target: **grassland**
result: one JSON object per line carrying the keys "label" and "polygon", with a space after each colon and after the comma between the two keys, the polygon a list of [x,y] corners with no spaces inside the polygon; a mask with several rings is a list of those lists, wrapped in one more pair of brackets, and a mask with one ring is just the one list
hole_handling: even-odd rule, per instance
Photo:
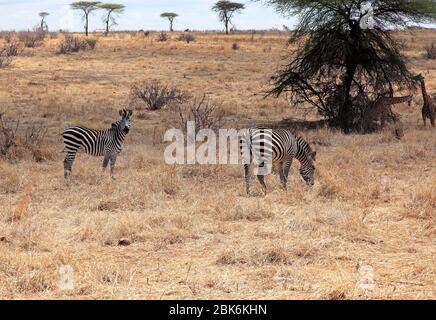
{"label": "grassland", "polygon": [[[264,98],[259,94],[268,87],[268,79],[288,51],[286,33],[254,33],[227,36],[213,33],[195,33],[196,41],[188,44],[176,40],[176,33],[166,42],[156,42],[156,35],[117,33],[108,37],[98,36],[97,49],[70,55],[54,54],[63,35],[48,39],[38,48],[26,48],[9,68],[0,69],[0,113],[21,121],[21,128],[38,122],[48,129],[44,142],[36,151],[15,147],[8,156],[0,159],[0,299],[15,299],[234,299],[402,299],[435,299],[436,209],[436,141],[434,128],[423,128],[421,118],[422,95],[417,91],[411,109],[404,105],[395,108],[402,116],[405,133],[403,140],[396,140],[390,129],[371,135],[345,135],[329,129],[301,132],[318,152],[316,182],[312,190],[305,186],[294,167],[287,192],[282,191],[277,175],[268,176],[269,195],[262,197],[257,181],[253,183],[253,196],[245,197],[242,173],[240,166],[171,166],[164,164],[162,134],[173,122],[170,111],[147,112],[129,98],[131,84],[152,79],[158,79],[199,96],[205,94],[224,111],[228,127],[261,121],[303,116],[303,111],[292,109],[284,98]],[[99,128],[108,127],[117,117],[119,108],[135,107],[133,127],[117,165],[115,182],[101,172],[101,160],[81,154],[75,163],[71,183],[63,181],[62,146],[59,135],[67,125],[78,124]],[[436,40],[435,31],[415,30],[397,35],[404,39],[411,69],[425,75],[429,92],[436,92],[436,61],[424,58],[424,46]],[[59,285],[59,267],[70,265],[74,271],[74,290],[63,290]],[[373,269],[375,287],[366,289],[358,285],[364,265]],[[127,246],[118,245],[121,238],[132,242]],[[234,42],[239,43],[239,50],[231,49]],[[305,118],[317,118],[310,111]]]}

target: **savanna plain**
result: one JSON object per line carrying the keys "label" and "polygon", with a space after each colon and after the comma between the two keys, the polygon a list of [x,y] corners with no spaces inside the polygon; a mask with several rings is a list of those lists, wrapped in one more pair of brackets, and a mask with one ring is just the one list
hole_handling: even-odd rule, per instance
{"label": "savanna plain", "polygon": [[[269,88],[269,78],[289,54],[288,32],[260,32],[225,35],[217,33],[192,33],[196,40],[189,43],[178,40],[179,33],[171,33],[166,41],[157,41],[158,33],[126,32],[89,36],[98,40],[95,49],[66,55],[56,53],[64,34],[50,34],[37,48],[24,48],[9,67],[0,68],[0,111],[5,119],[19,120],[16,144],[0,157],[0,298],[5,299],[434,299],[436,286],[436,149],[435,128],[423,127],[421,118],[422,96],[418,88],[411,103],[392,107],[401,117],[405,134],[398,140],[389,128],[371,135],[345,134],[332,129],[299,130],[317,153],[315,186],[308,188],[298,174],[298,161],[293,162],[288,191],[282,190],[278,175],[267,176],[268,193],[265,197],[253,177],[251,196],[245,194],[243,171],[239,165],[165,165],[163,135],[166,129],[180,125],[177,113],[167,108],[150,112],[130,94],[132,85],[155,79],[190,93],[197,101],[204,96],[221,111],[224,128],[238,128],[268,121],[279,121],[284,118],[317,119],[316,113],[303,107],[293,108],[285,98],[264,97],[262,93]],[[74,164],[70,182],[64,180],[61,132],[72,124],[104,129],[119,119],[118,109],[134,109],[132,127],[116,166],[116,181],[101,170],[101,159],[79,154]],[[396,33],[405,44],[404,53],[412,70],[425,76],[428,92],[436,93],[436,62],[425,57],[424,46],[436,41],[435,30],[411,30]],[[71,267],[73,286],[66,289],[61,283],[63,266]],[[33,127],[36,134],[47,131],[37,144],[25,145],[26,134]]]}

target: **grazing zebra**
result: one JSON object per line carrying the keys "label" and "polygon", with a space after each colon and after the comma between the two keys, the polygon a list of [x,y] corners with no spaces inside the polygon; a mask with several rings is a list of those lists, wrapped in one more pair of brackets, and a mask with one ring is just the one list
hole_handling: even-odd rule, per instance
{"label": "grazing zebra", "polygon": [[123,149],[123,143],[126,136],[130,131],[132,111],[130,110],[120,110],[119,113],[122,119],[112,124],[111,129],[101,130],[96,130],[78,126],[69,128],[64,131],[62,135],[65,148],[66,156],[64,162],[64,176],[66,179],[70,176],[73,163],[75,159],[78,150],[82,149],[88,154],[94,156],[104,156],[103,167],[103,172],[106,168],[110,160],[111,176],[114,180],[114,169],[116,160],[118,155]]}
{"label": "grazing zebra", "polygon": [[300,174],[308,185],[313,186],[314,182],[314,174],[315,168],[314,163],[316,156],[316,152],[313,152],[309,145],[303,138],[294,136],[289,130],[281,129],[275,129],[254,128],[245,130],[240,136],[240,149],[244,166],[244,172],[246,184],[246,191],[249,195],[249,168],[252,161],[257,165],[257,177],[265,194],[267,189],[264,180],[264,176],[270,173],[272,168],[272,164],[279,164],[280,179],[286,191],[287,188],[288,177],[292,162],[294,158],[298,159],[301,165],[300,170]]}

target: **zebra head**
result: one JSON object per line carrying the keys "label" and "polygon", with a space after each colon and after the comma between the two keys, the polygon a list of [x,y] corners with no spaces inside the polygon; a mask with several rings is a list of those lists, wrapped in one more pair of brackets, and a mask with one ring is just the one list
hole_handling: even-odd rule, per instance
{"label": "zebra head", "polygon": [[122,131],[127,134],[128,133],[129,133],[131,125],[131,117],[133,113],[133,111],[131,110],[126,110],[124,109],[119,111],[119,115],[123,118],[117,123],[121,131]]}
{"label": "zebra head", "polygon": [[314,175],[315,173],[315,167],[313,163],[316,159],[316,152],[311,152],[307,157],[307,161],[306,161],[301,165],[300,170],[300,174],[308,186],[313,186],[315,181]]}

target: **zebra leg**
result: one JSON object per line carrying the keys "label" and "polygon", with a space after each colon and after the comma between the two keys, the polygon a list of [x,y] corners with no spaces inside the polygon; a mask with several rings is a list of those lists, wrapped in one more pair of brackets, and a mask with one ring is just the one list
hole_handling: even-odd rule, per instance
{"label": "zebra leg", "polygon": [[281,161],[278,165],[279,174],[280,176],[280,180],[282,184],[284,189],[286,190],[286,182],[284,172],[284,163],[282,162]]}
{"label": "zebra leg", "polygon": [[247,195],[249,195],[250,181],[249,183],[250,179],[250,176],[249,171],[250,165],[248,164],[244,164],[244,175],[246,186],[246,191]]}
{"label": "zebra leg", "polygon": [[288,181],[289,173],[292,163],[292,159],[285,161],[283,168],[284,182],[284,189],[287,190],[287,185]]}
{"label": "zebra leg", "polygon": [[68,179],[70,175],[72,170],[72,166],[75,159],[76,153],[74,152],[68,152],[64,160],[64,178],[67,179]]}
{"label": "zebra leg", "polygon": [[114,173],[115,164],[117,159],[117,155],[115,154],[110,157],[110,165],[111,177],[114,181],[115,180]]}
{"label": "zebra leg", "polygon": [[111,155],[108,153],[106,153],[104,158],[102,168],[103,166],[103,172],[105,171],[109,163],[110,158],[111,160]]}
{"label": "zebra leg", "polygon": [[264,180],[265,178],[265,176],[263,175],[257,175],[257,177],[259,181],[259,183],[260,183],[264,193],[266,194],[267,192],[267,188]]}

